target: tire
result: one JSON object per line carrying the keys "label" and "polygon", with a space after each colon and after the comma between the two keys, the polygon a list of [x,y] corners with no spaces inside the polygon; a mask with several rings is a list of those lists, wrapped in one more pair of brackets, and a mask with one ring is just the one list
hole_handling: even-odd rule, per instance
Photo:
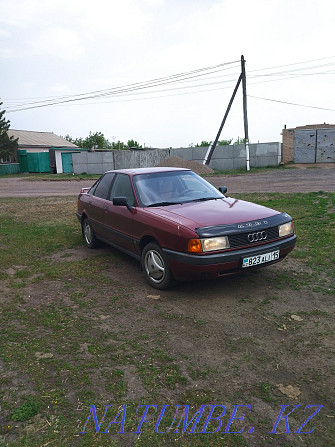
{"label": "tire", "polygon": [[82,232],[86,246],[89,248],[93,249],[98,247],[99,246],[99,242],[92,228],[89,223],[88,219],[86,218],[85,217],[82,223]]}
{"label": "tire", "polygon": [[158,244],[154,243],[148,243],[144,248],[142,254],[142,264],[143,270],[145,274],[147,282],[153,287],[160,290],[164,290],[170,288],[175,282],[165,256]]}

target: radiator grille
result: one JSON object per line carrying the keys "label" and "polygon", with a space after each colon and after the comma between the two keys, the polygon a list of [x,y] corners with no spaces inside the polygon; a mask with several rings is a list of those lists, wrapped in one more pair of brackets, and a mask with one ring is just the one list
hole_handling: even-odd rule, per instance
{"label": "radiator grille", "polygon": [[248,238],[249,233],[250,234],[257,233],[257,231],[252,231],[241,233],[230,235],[228,236],[230,247],[231,248],[238,248],[238,247],[254,245],[260,243],[264,243],[278,238],[279,236],[279,231],[277,226],[275,227],[267,228],[261,231],[265,231],[267,235],[266,239],[260,240],[261,241],[256,240],[255,242],[250,242]]}

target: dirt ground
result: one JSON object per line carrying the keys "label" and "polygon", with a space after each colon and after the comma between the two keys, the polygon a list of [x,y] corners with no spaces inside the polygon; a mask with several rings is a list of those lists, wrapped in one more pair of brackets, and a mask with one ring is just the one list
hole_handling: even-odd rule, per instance
{"label": "dirt ground", "polygon": [[[307,273],[305,267],[295,260],[289,259],[263,270],[211,282],[181,283],[175,289],[164,292],[156,291],[146,284],[137,262],[122,254],[117,253],[117,262],[112,262],[103,275],[118,282],[107,290],[96,287],[90,289],[95,306],[90,309],[73,307],[76,317],[88,322],[91,334],[127,333],[127,337],[118,340],[108,337],[111,352],[118,352],[129,339],[140,340],[142,361],[158,349],[162,350],[174,359],[174,364],[186,381],[169,390],[161,379],[154,403],[146,389],[144,377],[139,375],[132,361],[138,360],[139,353],[135,352],[130,364],[117,363],[118,369],[122,370],[128,393],[122,398],[115,397],[108,391],[109,381],[100,372],[112,368],[108,357],[98,358],[90,353],[84,339],[81,343],[81,352],[76,362],[103,364],[91,373],[97,383],[94,388],[94,404],[101,406],[111,401],[118,405],[135,400],[144,404],[167,404],[174,408],[178,405],[187,403],[190,397],[198,396],[199,404],[227,405],[226,424],[234,405],[249,405],[250,411],[240,411],[239,416],[246,414],[243,424],[236,423],[236,431],[245,426],[244,437],[249,447],[296,446],[330,447],[330,427],[334,402],[332,395],[334,361],[330,357],[334,341],[332,319],[334,308],[331,297],[302,286],[295,290],[294,284],[286,284],[286,277],[296,278]],[[50,281],[26,287],[23,291],[26,302],[20,306],[23,312],[42,306],[53,306],[61,312],[60,302],[72,306],[71,299],[58,283]],[[92,256],[115,256],[115,249],[106,246],[93,252],[81,247],[56,254],[52,256],[59,263],[80,260],[91,262]],[[63,383],[62,390],[71,404],[77,406],[78,425],[82,428],[88,412],[81,407],[80,389]],[[323,410],[307,427],[307,431],[315,427],[313,436],[293,434],[313,412],[304,410],[307,405],[324,405]],[[292,434],[286,435],[284,420],[279,423],[276,435],[270,435],[283,405],[288,405],[291,411],[295,405],[301,406],[289,419]],[[122,447],[136,446],[134,434],[112,435]],[[157,435],[154,442],[143,446],[173,445],[182,447],[190,445],[187,436],[178,442],[161,444]],[[20,389],[12,372],[2,369],[8,386]],[[119,305],[111,305],[111,297],[117,293]],[[306,437],[313,444],[305,443]],[[57,355],[51,354],[56,362]],[[231,446],[245,445],[237,443]],[[232,444],[217,444],[227,446]]]}
{"label": "dirt ground", "polygon": [[[334,164],[318,165],[294,165],[295,168],[289,169],[272,170],[261,173],[257,172],[246,175],[234,175],[212,176],[204,177],[215,186],[227,186],[229,194],[244,192],[302,192],[335,191],[335,168]],[[70,196],[79,194],[80,188],[84,187],[88,187],[93,184],[93,180],[81,181],[28,181],[24,178],[2,177],[0,180],[0,197],[25,197],[48,196]]]}

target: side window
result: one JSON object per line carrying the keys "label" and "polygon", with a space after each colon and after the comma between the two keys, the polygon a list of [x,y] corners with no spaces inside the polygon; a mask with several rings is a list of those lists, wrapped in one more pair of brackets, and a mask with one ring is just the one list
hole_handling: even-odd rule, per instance
{"label": "side window", "polygon": [[88,194],[89,194],[93,195],[96,188],[99,182],[100,181],[96,181],[93,185],[88,192]]}
{"label": "side window", "polygon": [[136,206],[136,203],[129,176],[125,174],[118,174],[116,177],[112,187],[110,196],[109,200],[111,200],[115,197],[127,197],[128,202],[130,206]]}
{"label": "side window", "polygon": [[106,173],[101,179],[99,183],[97,185],[93,193],[95,196],[104,199],[108,199],[108,195],[113,178],[115,174],[113,173]]}
{"label": "side window", "polygon": [[94,195],[95,191],[95,188],[96,190],[98,184],[100,183],[101,177],[92,185],[92,186],[88,192],[88,194]]}

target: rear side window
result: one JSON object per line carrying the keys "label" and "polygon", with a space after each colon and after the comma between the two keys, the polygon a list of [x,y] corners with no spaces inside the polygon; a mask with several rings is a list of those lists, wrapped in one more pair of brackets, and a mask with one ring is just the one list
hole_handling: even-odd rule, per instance
{"label": "rear side window", "polygon": [[101,179],[98,184],[97,184],[93,193],[94,196],[104,199],[108,199],[109,192],[111,185],[113,179],[115,174],[113,173],[106,173]]}

